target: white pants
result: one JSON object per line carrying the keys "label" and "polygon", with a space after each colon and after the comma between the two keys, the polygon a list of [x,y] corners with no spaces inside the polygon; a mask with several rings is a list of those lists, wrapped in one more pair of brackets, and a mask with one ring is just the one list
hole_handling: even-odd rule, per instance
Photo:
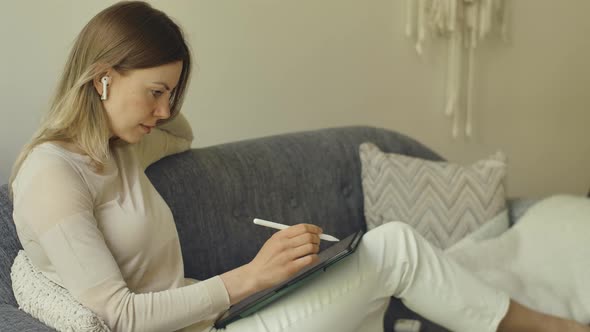
{"label": "white pants", "polygon": [[383,331],[383,318],[391,296],[401,298],[406,306],[425,317],[453,331],[496,331],[499,323],[507,312],[510,300],[508,294],[494,289],[470,273],[440,250],[434,247],[408,225],[400,222],[391,222],[371,230],[365,234],[356,252],[337,263],[292,293],[278,300],[254,314],[230,324],[225,331],[230,332],[361,331],[365,332]]}

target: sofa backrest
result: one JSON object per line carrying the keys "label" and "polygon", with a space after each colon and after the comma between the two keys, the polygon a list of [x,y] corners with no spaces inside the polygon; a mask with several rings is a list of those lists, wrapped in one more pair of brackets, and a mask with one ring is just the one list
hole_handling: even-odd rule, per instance
{"label": "sofa backrest", "polygon": [[[256,217],[286,224],[309,223],[320,225],[326,233],[341,238],[365,226],[358,146],[365,141],[372,141],[384,151],[393,152],[435,160],[442,158],[412,138],[388,130],[369,127],[343,127],[317,130],[266,137],[195,149],[163,159],[147,168],[146,174],[169,205],[174,215],[185,263],[185,275],[198,279],[205,279],[251,261],[263,243],[276,231],[252,224],[252,219]],[[8,198],[7,186],[3,185],[0,190],[0,303],[15,303],[11,288],[10,267],[21,246],[16,235],[12,215],[12,206]]]}
{"label": "sofa backrest", "polygon": [[396,152],[431,159],[441,159],[438,155],[414,140],[391,131],[368,127],[345,127],[286,134],[260,138],[197,149],[180,155],[162,160],[148,169],[147,174],[173,211],[179,232],[187,276],[203,279],[246,263],[254,257],[259,249],[275,230],[252,224],[252,219],[256,217],[285,224],[312,223],[321,226],[325,233],[341,238],[360,228],[365,228],[361,179],[361,169],[358,148],[361,143],[367,141],[374,142],[385,151]]}

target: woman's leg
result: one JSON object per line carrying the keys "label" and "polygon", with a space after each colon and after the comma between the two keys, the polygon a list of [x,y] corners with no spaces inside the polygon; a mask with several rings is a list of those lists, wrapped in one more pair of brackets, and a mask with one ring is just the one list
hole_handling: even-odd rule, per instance
{"label": "woman's leg", "polygon": [[273,331],[369,331],[367,326],[372,326],[374,330],[381,331],[383,315],[391,296],[401,298],[407,306],[424,316],[454,331],[495,331],[508,310],[509,300],[507,295],[493,289],[472,275],[438,249],[432,246],[409,226],[399,222],[391,222],[366,233],[356,252],[335,265],[291,294],[279,300],[255,314],[228,325],[226,331]]}

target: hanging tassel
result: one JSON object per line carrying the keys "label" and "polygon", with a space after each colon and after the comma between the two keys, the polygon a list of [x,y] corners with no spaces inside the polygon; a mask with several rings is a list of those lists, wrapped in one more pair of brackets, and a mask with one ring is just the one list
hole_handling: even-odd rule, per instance
{"label": "hanging tassel", "polygon": [[417,22],[417,40],[415,48],[418,54],[421,55],[423,54],[423,48],[422,46],[425,39],[426,29],[425,23],[425,19],[424,19],[426,15],[425,10],[426,0],[418,0]]}
{"label": "hanging tassel", "polygon": [[[473,126],[475,71],[475,65],[476,61],[475,50],[478,44],[491,34],[494,28],[498,29],[504,41],[508,40],[507,18],[508,14],[507,4],[508,0],[406,0],[406,16],[405,35],[412,38],[415,30],[415,50],[421,56],[424,52],[424,44],[426,40],[426,32],[429,27],[434,35],[438,35],[448,39],[446,93],[444,112],[445,116],[453,116],[453,123],[452,134],[454,138],[458,137],[459,130],[461,98],[465,98],[465,137],[473,137]],[[465,76],[461,76],[464,58],[467,62]],[[464,88],[465,94],[460,93]]]}
{"label": "hanging tassel", "polygon": [[466,45],[468,54],[467,59],[468,63],[467,66],[466,99],[465,134],[469,139],[472,135],[473,100],[474,71],[475,57],[475,51],[478,41],[478,35],[481,36],[480,31],[485,29],[485,18],[487,14],[485,12],[485,0],[471,3],[466,10],[466,15],[465,22],[466,32],[468,36]]}
{"label": "hanging tassel", "polygon": [[413,4],[414,0],[406,0],[406,18],[405,33],[407,37],[411,37],[412,35],[413,28],[414,14],[414,6]]}

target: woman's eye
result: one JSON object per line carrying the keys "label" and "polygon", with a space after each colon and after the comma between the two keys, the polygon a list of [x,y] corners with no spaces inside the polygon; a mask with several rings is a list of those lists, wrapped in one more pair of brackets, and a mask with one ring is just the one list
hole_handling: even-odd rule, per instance
{"label": "woman's eye", "polygon": [[152,90],[152,93],[154,97],[158,97],[162,95],[163,93],[162,91],[154,90]]}

